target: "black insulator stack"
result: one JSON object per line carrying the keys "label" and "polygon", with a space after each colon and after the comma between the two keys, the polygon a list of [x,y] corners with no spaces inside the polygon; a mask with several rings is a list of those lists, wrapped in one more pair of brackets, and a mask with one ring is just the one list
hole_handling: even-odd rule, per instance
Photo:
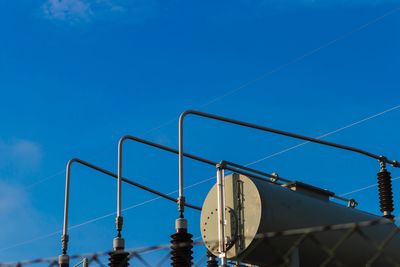
{"label": "black insulator stack", "polygon": [[394,210],[393,197],[392,188],[391,173],[386,170],[387,169],[383,169],[377,174],[378,176],[378,184],[379,192],[380,206],[380,210],[384,213],[384,217],[391,219],[395,217],[391,214]]}
{"label": "black insulator stack", "polygon": [[218,261],[216,259],[215,255],[214,255],[209,251],[207,251],[207,256],[208,260],[207,263],[207,267],[218,267]]}
{"label": "black insulator stack", "polygon": [[179,229],[175,234],[171,235],[172,240],[171,241],[171,266],[178,267],[187,267],[192,266],[192,262],[193,256],[192,258],[193,250],[192,252],[193,245],[193,241],[192,239],[193,235],[188,233],[186,229]]}
{"label": "black insulator stack", "polygon": [[127,267],[129,264],[129,253],[124,251],[119,251],[117,250],[110,253],[108,254],[110,255],[109,260],[109,266],[112,267]]}

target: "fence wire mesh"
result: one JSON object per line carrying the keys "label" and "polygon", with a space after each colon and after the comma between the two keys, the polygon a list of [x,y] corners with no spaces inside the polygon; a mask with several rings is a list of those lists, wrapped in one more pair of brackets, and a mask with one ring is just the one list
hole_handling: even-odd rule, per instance
{"label": "fence wire mesh", "polygon": [[[371,267],[400,266],[400,229],[388,219],[379,219],[379,220],[311,227],[256,234],[252,239],[252,244],[236,258],[228,259],[228,266],[278,266],[287,267],[304,266],[308,267],[319,266],[366,266]],[[126,262],[121,262],[121,267],[128,265],[142,267],[154,267],[171,266],[171,244],[165,244],[136,249],[125,250],[128,254]],[[109,259],[111,251],[107,251],[70,256],[70,266],[77,266],[86,257],[89,266],[109,266]],[[58,265],[58,256],[49,258],[40,258],[31,260],[8,263],[0,263],[0,267],[20,267],[36,265],[53,267]],[[214,259],[205,248],[203,254],[186,266],[218,266],[218,258]],[[201,240],[192,244],[184,243],[177,245],[182,246],[206,247]],[[219,243],[216,239],[210,251],[215,251]]]}

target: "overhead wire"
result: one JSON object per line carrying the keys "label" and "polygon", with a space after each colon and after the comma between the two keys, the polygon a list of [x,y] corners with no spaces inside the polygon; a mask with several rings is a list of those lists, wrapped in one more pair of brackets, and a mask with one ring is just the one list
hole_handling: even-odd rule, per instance
{"label": "overhead wire", "polygon": [[[399,109],[400,105],[395,106],[390,108],[347,125],[322,135],[316,138],[322,138],[339,132],[355,126],[375,118],[383,115],[389,112]],[[1,252],[14,248],[27,244],[50,237],[62,232],[60,230],[42,236],[18,243],[8,247],[1,248],[0,251]],[[270,155],[246,164],[245,166],[249,166],[281,154],[287,152],[305,145],[310,142],[304,142],[299,144],[285,149]],[[71,226],[69,229],[75,229],[80,227],[100,220],[115,215],[115,212],[96,217],[76,225]],[[161,198],[162,197],[156,197],[140,203],[135,204],[124,209],[124,211],[130,210],[137,207],[153,202]],[[185,189],[189,189],[205,183],[215,179],[215,176],[202,180],[190,185],[186,186]],[[344,196],[371,188],[377,185],[375,184],[363,188],[357,189],[343,194],[340,196]],[[171,195],[176,193],[179,191],[175,190],[166,194]],[[392,180],[398,180],[400,177],[397,177]]]}
{"label": "overhead wire", "polygon": [[[292,60],[280,65],[273,69],[263,73],[259,76],[251,80],[244,83],[238,87],[232,90],[228,91],[221,95],[216,97],[209,101],[197,107],[197,109],[204,108],[229,96],[259,81],[264,79],[269,76],[278,72],[315,54],[321,50],[330,46],[370,26],[395,13],[400,11],[400,7],[397,7],[385,13],[337,37],[328,42],[321,45],[297,57]],[[178,120],[178,116],[174,116],[174,117],[155,127],[143,133],[142,135],[145,136],[166,126]],[[42,183],[66,172],[63,169],[46,178],[40,180],[32,184],[27,186],[26,188],[30,188]],[[301,146],[304,144],[300,144],[297,146]]]}
{"label": "overhead wire", "polygon": [[[279,66],[274,69],[264,73],[258,77],[245,83],[238,87],[223,94],[198,107],[203,108],[210,105],[243,89],[258,81],[259,81],[290,66],[303,60],[308,57],[313,55],[321,50],[334,44],[341,40],[362,30],[399,11],[400,7],[396,7],[380,16],[324,44],[311,50],[304,54],[286,63]],[[316,138],[322,138],[344,130],[364,122],[400,108],[400,104],[393,107],[373,115],[340,128],[322,135]],[[246,164],[245,166],[249,166],[261,162],[265,160],[287,152],[305,145],[310,142],[304,142],[296,145]],[[11,246],[0,249],[1,252],[17,247],[53,236],[61,232],[61,230],[55,232],[15,244]],[[70,227],[70,229],[74,229],[108,217],[116,214],[114,213],[103,215]],[[53,178],[64,173],[64,170],[60,170],[54,174],[47,177],[27,186],[26,188],[30,188]],[[146,135],[170,124],[176,121],[176,117],[173,118],[156,127],[147,131],[142,135]],[[146,201],[136,204],[125,209],[126,210],[132,209],[152,202],[161,198],[162,197],[156,197]],[[209,181],[210,181],[216,177],[212,177],[205,179],[188,186],[185,188],[191,188]],[[370,185],[364,188],[357,189],[342,195],[342,196],[365,190],[377,185],[374,185]],[[168,193],[168,195],[176,193],[177,190]],[[400,177],[396,177],[394,180],[400,179]]]}
{"label": "overhead wire", "polygon": [[[337,129],[327,133],[321,135],[315,138],[317,139],[321,139],[323,138],[342,131],[362,123],[390,112],[400,108],[400,104],[390,108],[383,111],[370,116]],[[265,160],[279,155],[290,151],[296,149],[309,143],[311,143],[308,141],[304,141],[306,142],[303,142],[293,146],[269,155],[265,157],[259,159],[247,164],[246,166],[254,165],[255,164],[261,162]]]}
{"label": "overhead wire", "polygon": [[[376,187],[379,185],[376,183],[374,184],[373,184],[359,188],[342,194],[340,196],[342,197],[350,195],[356,193],[372,188]],[[400,175],[399,177],[392,178],[392,181],[395,181],[400,179]]]}
{"label": "overhead wire", "polygon": [[393,14],[400,11],[400,6],[399,6],[377,17],[372,20],[365,23],[353,29],[330,41],[305,53],[304,54],[273,69],[262,74],[256,78],[247,82],[243,84],[237,88],[227,92],[206,103],[200,107],[204,107],[210,105],[247,87],[256,82],[257,82],[290,66],[301,61],[306,58],[313,55],[321,50],[330,46],[368,27]]}

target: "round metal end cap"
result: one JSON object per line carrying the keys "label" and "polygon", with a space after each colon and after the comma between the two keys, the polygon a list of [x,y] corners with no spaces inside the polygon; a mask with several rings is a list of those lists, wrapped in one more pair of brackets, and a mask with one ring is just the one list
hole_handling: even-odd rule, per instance
{"label": "round metal end cap", "polygon": [[[225,176],[225,242],[227,247],[226,258],[231,259],[243,255],[247,249],[251,249],[250,247],[254,241],[261,222],[262,211],[261,198],[259,190],[253,180],[243,175],[235,174]],[[200,222],[200,229],[203,241],[208,250],[216,256],[219,256],[219,249],[218,238],[219,234],[218,200],[217,186],[215,184],[208,194],[202,207]]]}
{"label": "round metal end cap", "polygon": [[113,242],[113,246],[114,250],[123,250],[125,247],[125,243],[124,239],[120,237],[115,237],[117,238],[114,238]]}
{"label": "round metal end cap", "polygon": [[177,230],[180,229],[187,229],[187,220],[183,218],[178,218],[175,222],[175,226]]}
{"label": "round metal end cap", "polygon": [[60,266],[63,265],[65,266],[65,264],[68,265],[69,263],[69,256],[67,255],[60,255],[58,258],[58,262]]}

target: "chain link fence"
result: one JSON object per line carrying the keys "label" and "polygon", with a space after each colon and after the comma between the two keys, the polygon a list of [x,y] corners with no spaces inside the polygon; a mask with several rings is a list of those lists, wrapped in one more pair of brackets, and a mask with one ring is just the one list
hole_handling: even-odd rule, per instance
{"label": "chain link fence", "polygon": [[[241,252],[237,258],[228,259],[228,266],[278,266],[287,267],[304,266],[308,267],[319,266],[347,266],[351,267],[364,266],[373,267],[400,266],[400,229],[389,220],[381,219],[379,220],[312,227],[259,234],[252,238],[254,244],[245,251]],[[135,249],[126,250],[127,254],[126,261],[121,263],[121,267],[125,266],[154,267],[171,266],[171,246],[167,244]],[[77,266],[84,257],[89,266],[109,266],[110,251],[87,254],[74,255],[70,257],[71,266]],[[0,267],[49,266],[58,266],[57,257],[51,258],[41,258],[25,261],[9,263],[0,263]],[[188,261],[188,264],[181,267],[192,266],[218,266],[218,258],[204,250],[203,256]],[[192,246],[205,248],[202,240],[192,244],[184,243],[177,245],[182,247]],[[215,246],[209,250],[213,251],[219,244],[216,239]],[[260,254],[260,249],[269,249]]]}

